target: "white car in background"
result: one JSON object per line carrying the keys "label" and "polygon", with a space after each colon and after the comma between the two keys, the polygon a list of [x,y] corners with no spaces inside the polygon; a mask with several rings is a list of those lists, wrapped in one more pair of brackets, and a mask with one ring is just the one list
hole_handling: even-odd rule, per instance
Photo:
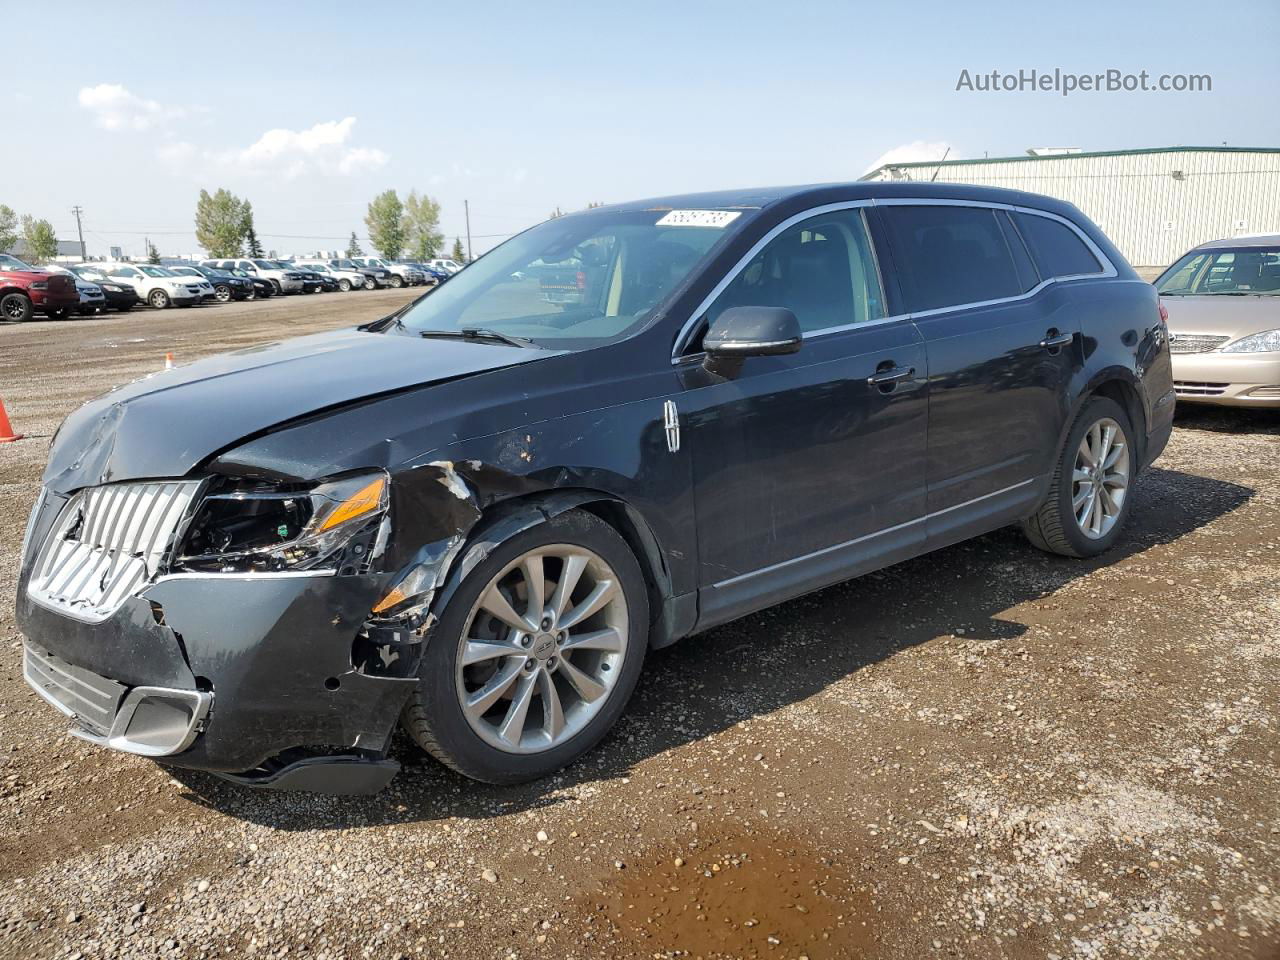
{"label": "white car in background", "polygon": [[46,264],[43,269],[55,273],[61,273],[71,277],[80,295],[80,304],[77,311],[82,314],[90,314],[100,312],[105,309],[106,300],[103,288],[96,283],[83,279],[71,271],[61,266]]}
{"label": "white car in background", "polygon": [[451,275],[456,273],[462,269],[462,265],[453,259],[447,258],[427,260],[426,265],[438,270],[441,270]]}
{"label": "white car in background", "polygon": [[386,270],[390,275],[390,285],[394,288],[423,284],[426,282],[426,277],[420,270],[400,264],[396,264],[383,258],[365,257],[350,258],[358,265],[369,268]]}
{"label": "white car in background", "polygon": [[116,262],[94,263],[94,266],[102,272],[134,287],[140,299],[156,309],[163,309],[171,305],[188,306],[201,302],[205,297],[213,295],[212,286],[206,281],[199,281],[194,278],[181,277],[166,268],[148,263]]}
{"label": "white car in background", "polygon": [[240,270],[250,275],[271,281],[277,293],[304,293],[304,282],[301,274],[283,267],[277,262],[265,259],[233,258],[235,259],[209,259],[201,261],[202,266],[229,271]]}
{"label": "white car in background", "polygon": [[293,262],[299,267],[330,276],[337,281],[340,291],[358,290],[373,285],[362,271],[354,269],[344,269],[332,266],[328,262],[319,260],[299,260]]}

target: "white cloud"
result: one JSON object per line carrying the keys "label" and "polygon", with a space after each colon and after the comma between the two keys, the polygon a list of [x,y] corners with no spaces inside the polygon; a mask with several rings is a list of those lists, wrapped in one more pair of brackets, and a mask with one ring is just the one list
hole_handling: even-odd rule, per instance
{"label": "white cloud", "polygon": [[864,173],[868,173],[888,163],[901,163],[939,161],[945,156],[948,160],[960,158],[951,145],[943,141],[929,141],[917,140],[896,147],[884,153],[870,165]]}
{"label": "white cloud", "polygon": [[293,177],[313,170],[326,173],[350,174],[383,166],[389,158],[380,148],[348,146],[356,117],[347,117],[341,120],[318,123],[307,129],[298,131],[282,128],[268,130],[247,148],[220,154],[219,159],[223,164],[248,172],[273,172]]}
{"label": "white cloud", "polygon": [[197,150],[191,143],[184,141],[175,141],[161,145],[156,151],[159,160],[174,166],[181,166],[191,161],[196,156]]}
{"label": "white cloud", "polygon": [[182,108],[163,105],[156,101],[137,96],[121,85],[103,83],[95,86],[82,88],[78,93],[79,105],[93,114],[96,124],[104,129],[116,131],[121,130],[145,131],[184,115],[186,111]]}

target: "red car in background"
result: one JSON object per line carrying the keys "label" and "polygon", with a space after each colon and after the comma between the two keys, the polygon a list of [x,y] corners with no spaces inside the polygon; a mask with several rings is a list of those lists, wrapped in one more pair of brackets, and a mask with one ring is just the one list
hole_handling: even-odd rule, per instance
{"label": "red car in background", "polygon": [[28,320],[34,312],[41,312],[51,319],[62,319],[79,307],[80,299],[73,276],[51,273],[30,265],[10,255],[0,253],[0,320],[19,322]]}

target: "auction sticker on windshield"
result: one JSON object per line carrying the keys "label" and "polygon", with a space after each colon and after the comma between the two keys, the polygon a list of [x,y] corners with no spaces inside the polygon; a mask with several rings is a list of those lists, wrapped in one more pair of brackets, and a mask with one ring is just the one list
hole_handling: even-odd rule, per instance
{"label": "auction sticker on windshield", "polygon": [[723,228],[740,216],[740,211],[690,210],[672,210],[657,221],[656,226],[687,226]]}

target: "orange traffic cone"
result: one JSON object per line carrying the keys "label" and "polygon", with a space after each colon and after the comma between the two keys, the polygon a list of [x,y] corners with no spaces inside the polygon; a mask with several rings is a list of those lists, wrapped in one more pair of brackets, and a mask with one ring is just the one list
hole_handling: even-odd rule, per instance
{"label": "orange traffic cone", "polygon": [[2,399],[0,399],[0,443],[12,442],[21,439],[23,435],[15,433],[8,418]]}
{"label": "orange traffic cone", "polygon": [[173,354],[170,352],[165,354],[165,364],[164,369],[172,369],[174,365],[173,360]]}

